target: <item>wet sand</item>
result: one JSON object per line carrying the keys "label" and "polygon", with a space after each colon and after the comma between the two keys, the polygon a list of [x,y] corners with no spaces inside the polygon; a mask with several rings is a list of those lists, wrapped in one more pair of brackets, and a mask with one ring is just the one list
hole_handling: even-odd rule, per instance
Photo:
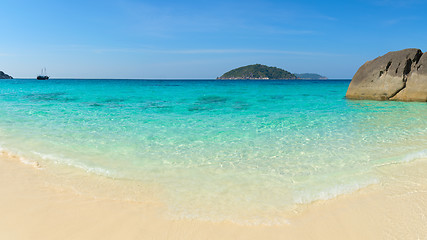
{"label": "wet sand", "polygon": [[[0,160],[0,239],[427,239],[427,160],[419,160],[409,163],[387,166],[379,169],[383,178],[380,184],[371,185],[354,193],[340,196],[334,199],[312,203],[302,207],[300,212],[289,217],[289,224],[274,226],[244,226],[226,222],[214,223],[195,220],[171,220],[164,216],[163,206],[153,201],[143,201],[139,202],[95,197],[75,190],[71,187],[58,187],[47,169],[39,168],[35,165],[24,164],[15,158],[3,155]],[[72,178],[77,176],[66,176]]]}

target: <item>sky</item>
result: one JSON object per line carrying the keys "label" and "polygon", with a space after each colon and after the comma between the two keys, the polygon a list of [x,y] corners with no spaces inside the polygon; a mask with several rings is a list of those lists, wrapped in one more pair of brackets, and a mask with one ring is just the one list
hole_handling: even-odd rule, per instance
{"label": "sky", "polygon": [[163,0],[1,0],[0,27],[0,70],[17,78],[34,78],[44,66],[51,78],[125,78],[148,79],[213,79],[236,67],[258,63],[282,68],[293,73],[315,72],[333,79],[343,78],[350,79],[362,64],[388,52],[409,48],[418,48],[427,52],[427,0],[301,0],[297,1],[277,0],[217,0],[213,1]]}

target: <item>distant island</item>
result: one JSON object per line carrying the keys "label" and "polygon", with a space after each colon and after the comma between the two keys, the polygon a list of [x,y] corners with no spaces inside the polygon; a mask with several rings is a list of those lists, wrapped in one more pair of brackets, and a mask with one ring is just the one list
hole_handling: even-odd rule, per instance
{"label": "distant island", "polygon": [[10,77],[12,76],[6,74],[2,71],[0,71],[0,79],[13,79],[13,77]]}
{"label": "distant island", "polygon": [[305,79],[316,80],[320,80],[318,79],[324,80],[328,79],[327,77],[314,73],[303,73],[299,74],[295,73],[293,74],[296,75],[298,79]]}
{"label": "distant island", "polygon": [[222,80],[267,80],[271,79],[284,80],[309,79],[327,79],[327,78],[318,74],[310,73],[298,74],[294,74],[287,71],[283,69],[275,67],[272,67],[260,64],[252,64],[254,65],[243,66],[224,73],[221,77],[217,77],[217,79]]}
{"label": "distant island", "polygon": [[253,80],[257,80],[280,79],[297,79],[297,76],[285,70],[275,67],[271,67],[264,65],[258,64],[250,65],[234,69],[225,73],[220,77],[216,79],[231,80],[248,79]]}

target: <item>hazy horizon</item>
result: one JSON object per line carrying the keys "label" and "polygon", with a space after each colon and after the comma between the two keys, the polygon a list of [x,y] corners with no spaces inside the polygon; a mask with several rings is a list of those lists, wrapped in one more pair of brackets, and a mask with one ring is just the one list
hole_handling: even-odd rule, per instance
{"label": "hazy horizon", "polygon": [[270,0],[266,1],[218,1],[214,3],[207,1],[143,1],[137,0],[53,1],[5,0],[2,5],[4,10],[0,16],[3,35],[0,41],[0,70],[16,78],[34,78],[44,66],[51,78],[132,79],[213,79],[234,68],[257,63],[278,67],[294,73],[316,73],[332,79],[350,79],[362,64],[388,52],[409,48],[427,49],[427,33],[422,31],[427,17],[423,14],[427,7],[427,3],[420,0],[380,0],[328,1],[318,2],[313,0],[293,1]]}

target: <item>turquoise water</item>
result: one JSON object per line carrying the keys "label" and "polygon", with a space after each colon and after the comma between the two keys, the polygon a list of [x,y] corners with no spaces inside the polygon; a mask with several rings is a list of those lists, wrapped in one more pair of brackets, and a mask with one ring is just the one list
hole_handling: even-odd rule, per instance
{"label": "turquoise water", "polygon": [[427,103],[353,101],[343,98],[350,81],[237,81],[77,80],[0,80],[0,148],[34,161],[76,167],[91,173],[118,179],[126,179],[161,187],[161,198],[167,206],[170,215],[179,218],[195,218],[219,221],[226,220],[250,223],[281,222],[284,212],[293,210],[297,205],[321,199],[328,199],[343,193],[351,192],[379,180],[376,169],[382,165],[407,161],[427,155]]}

